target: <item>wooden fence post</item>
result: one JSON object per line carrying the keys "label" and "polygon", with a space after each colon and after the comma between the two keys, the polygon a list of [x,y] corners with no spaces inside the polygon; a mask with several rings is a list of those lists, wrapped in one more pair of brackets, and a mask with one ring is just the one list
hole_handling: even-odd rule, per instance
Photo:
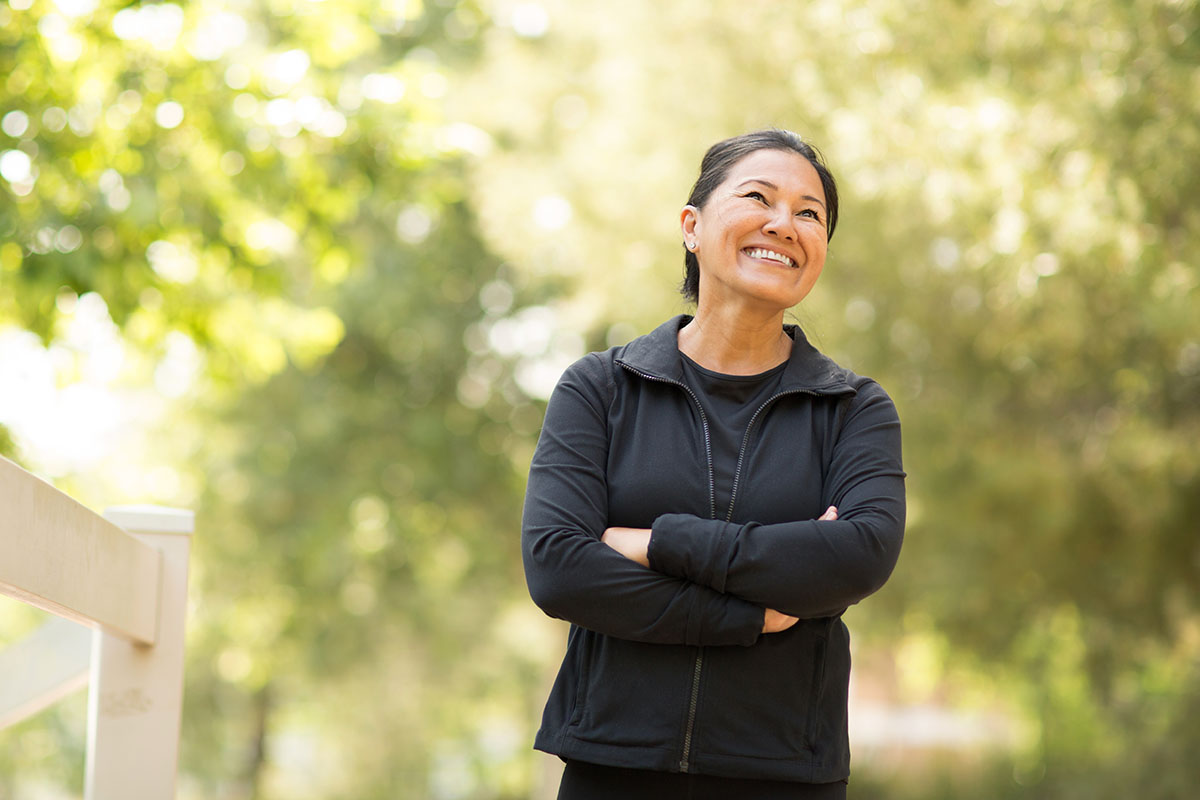
{"label": "wooden fence post", "polygon": [[94,633],[88,711],[88,738],[84,800],[167,800],[175,796],[183,690],[185,626],[187,610],[187,573],[194,514],[190,511],[150,506],[126,506],[107,509],[104,517],[160,552],[161,564],[155,645],[137,644],[97,629]]}

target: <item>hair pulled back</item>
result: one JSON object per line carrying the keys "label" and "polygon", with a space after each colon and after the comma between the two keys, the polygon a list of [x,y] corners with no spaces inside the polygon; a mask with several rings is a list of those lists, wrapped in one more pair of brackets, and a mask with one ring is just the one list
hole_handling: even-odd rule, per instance
{"label": "hair pulled back", "polygon": [[[732,167],[743,158],[759,150],[782,150],[795,152],[810,162],[820,178],[826,199],[827,239],[831,239],[838,220],[838,198],[836,182],[818,150],[793,132],[780,129],[766,129],[748,133],[721,141],[711,146],[702,159],[699,176],[686,203],[701,210],[715,189],[724,181]],[[699,286],[699,264],[696,254],[685,249],[685,276],[680,290],[684,297],[694,303],[698,302]]]}

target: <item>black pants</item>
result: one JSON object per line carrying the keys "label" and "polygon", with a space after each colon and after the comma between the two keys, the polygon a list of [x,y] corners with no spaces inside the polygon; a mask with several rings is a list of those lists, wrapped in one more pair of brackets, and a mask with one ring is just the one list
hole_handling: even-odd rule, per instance
{"label": "black pants", "polygon": [[704,775],[681,774],[598,765],[569,759],[564,769],[557,800],[845,800],[847,788],[845,781],[828,784],[806,784],[787,781],[728,778]]}

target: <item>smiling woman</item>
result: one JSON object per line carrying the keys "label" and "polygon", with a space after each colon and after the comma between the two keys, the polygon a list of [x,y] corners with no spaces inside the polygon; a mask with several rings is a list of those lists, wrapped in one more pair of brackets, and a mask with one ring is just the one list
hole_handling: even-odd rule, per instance
{"label": "smiling woman", "polygon": [[[709,318],[771,320],[781,311],[797,304],[811,291],[824,266],[829,232],[825,223],[827,214],[824,188],[817,170],[807,158],[791,150],[761,149],[734,163],[721,183],[699,206],[689,203],[680,214],[686,247],[704,264],[698,273],[696,326]],[[781,328],[771,325],[780,356],[789,348]]]}
{"label": "smiling woman", "polygon": [[523,525],[523,555],[531,596],[546,613],[572,622],[568,651],[546,707],[535,746],[567,760],[559,798],[844,798],[850,763],[846,723],[850,641],[841,613],[882,586],[897,561],[905,523],[899,421],[889,396],[873,381],[841,368],[810,346],[799,328],[782,324],[785,311],[808,296],[823,269],[838,210],[836,184],[815,150],[793,133],[771,130],[725,140],[710,148],[680,220],[687,254],[684,293],[697,304],[695,316],[679,316],[626,345],[586,356],[565,371],[551,398],[530,472]]}

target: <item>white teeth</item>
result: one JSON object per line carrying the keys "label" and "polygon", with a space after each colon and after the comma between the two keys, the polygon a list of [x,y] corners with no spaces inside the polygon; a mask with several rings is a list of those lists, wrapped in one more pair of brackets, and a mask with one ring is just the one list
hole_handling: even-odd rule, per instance
{"label": "white teeth", "polygon": [[784,264],[790,267],[794,266],[794,262],[788,257],[782,254],[763,248],[751,248],[746,251],[748,255],[754,258],[761,258],[776,261]]}

